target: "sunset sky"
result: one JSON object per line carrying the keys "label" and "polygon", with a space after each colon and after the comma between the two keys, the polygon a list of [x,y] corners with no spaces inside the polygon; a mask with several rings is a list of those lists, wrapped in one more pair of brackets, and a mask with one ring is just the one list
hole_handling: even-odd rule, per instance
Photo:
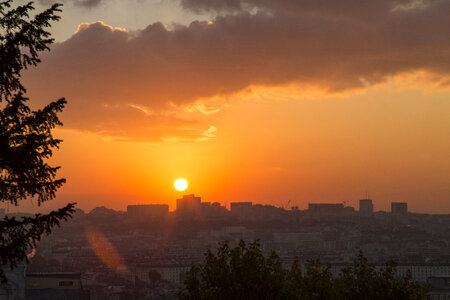
{"label": "sunset sky", "polygon": [[[51,52],[41,55],[43,63],[24,74],[24,83],[34,108],[65,96],[69,102],[61,116],[64,125],[54,133],[65,141],[51,162],[63,166],[59,174],[67,179],[67,184],[59,190],[57,199],[43,205],[42,210],[55,208],[71,201],[78,201],[78,207],[88,211],[97,206],[125,210],[127,204],[166,203],[175,209],[175,199],[186,193],[201,196],[203,201],[218,201],[225,205],[236,200],[283,206],[289,201],[304,210],[309,202],[345,203],[357,207],[357,202],[368,193],[374,202],[375,210],[390,210],[390,201],[406,201],[413,212],[450,213],[450,1],[446,0],[315,0],[64,0],[62,20],[52,25],[51,31],[56,40]],[[181,177],[190,182],[186,192],[175,191],[173,181]],[[42,0],[36,3],[37,12],[49,6],[54,1]],[[36,209],[30,202],[20,209]]]}

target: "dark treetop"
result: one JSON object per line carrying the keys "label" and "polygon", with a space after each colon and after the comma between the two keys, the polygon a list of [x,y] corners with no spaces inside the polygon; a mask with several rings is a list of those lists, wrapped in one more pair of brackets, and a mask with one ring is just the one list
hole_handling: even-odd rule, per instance
{"label": "dark treetop", "polygon": [[323,265],[317,260],[311,261],[302,268],[296,259],[290,269],[284,269],[277,254],[273,251],[268,257],[264,256],[257,242],[246,245],[242,240],[236,248],[230,248],[227,242],[220,244],[216,254],[209,250],[205,253],[205,263],[192,268],[187,274],[184,287],[179,294],[180,299],[240,299],[244,300],[261,299],[363,299],[371,300],[390,299],[409,299],[419,300],[427,298],[428,286],[413,282],[410,273],[401,278],[397,275],[396,266],[393,261],[388,262],[384,268],[377,270],[371,265],[367,261],[361,253],[355,260],[353,266],[343,269],[341,273],[337,278],[333,278],[329,265]]}

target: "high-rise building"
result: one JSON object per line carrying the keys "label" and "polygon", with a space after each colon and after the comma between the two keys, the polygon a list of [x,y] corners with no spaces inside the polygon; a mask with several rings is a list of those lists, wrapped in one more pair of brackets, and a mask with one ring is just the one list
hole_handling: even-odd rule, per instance
{"label": "high-rise building", "polygon": [[190,216],[192,217],[197,216],[201,214],[202,207],[201,202],[201,197],[197,197],[193,194],[189,194],[191,195],[184,195],[181,199],[177,199],[177,206],[176,211],[177,215],[184,216]]}
{"label": "high-rise building", "polygon": [[360,214],[372,214],[374,209],[373,204],[371,199],[363,199],[359,200],[359,210]]}
{"label": "high-rise building", "polygon": [[391,212],[392,214],[403,215],[407,214],[407,203],[405,202],[392,202],[391,205]]}

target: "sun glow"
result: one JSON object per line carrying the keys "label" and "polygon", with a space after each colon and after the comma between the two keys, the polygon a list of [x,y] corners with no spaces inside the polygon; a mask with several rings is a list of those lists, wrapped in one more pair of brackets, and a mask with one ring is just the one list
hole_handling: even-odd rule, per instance
{"label": "sun glow", "polygon": [[187,189],[188,185],[187,181],[186,180],[181,178],[182,179],[177,179],[174,183],[174,185],[175,189],[179,191],[183,191]]}

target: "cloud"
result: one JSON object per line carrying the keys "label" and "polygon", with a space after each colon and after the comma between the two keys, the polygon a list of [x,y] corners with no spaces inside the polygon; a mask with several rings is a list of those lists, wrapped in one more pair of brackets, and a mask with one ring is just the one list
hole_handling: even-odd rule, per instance
{"label": "cloud", "polygon": [[196,1],[182,0],[182,6],[197,10],[215,10],[221,13],[211,22],[192,22],[189,26],[173,25],[170,30],[161,23],[155,23],[140,31],[128,32],[119,28],[113,28],[101,22],[81,25],[71,38],[54,46],[50,54],[43,56],[43,64],[28,73],[26,78],[29,89],[36,98],[48,101],[48,97],[66,96],[71,101],[65,119],[68,127],[136,139],[164,140],[186,136],[192,140],[202,139],[206,122],[194,116],[216,113],[215,98],[223,99],[254,86],[274,87],[287,84],[301,87],[314,86],[330,93],[361,89],[368,85],[384,82],[393,76],[415,72],[425,72],[441,83],[449,82],[450,64],[450,20],[447,13],[450,9],[450,1],[429,0],[418,1],[384,0],[360,2],[355,0],[331,1],[288,0],[268,1],[247,0],[237,1]]}
{"label": "cloud", "polygon": [[198,141],[196,142],[206,141],[212,139],[216,137],[216,131],[217,131],[216,127],[211,125],[207,130],[194,132],[191,130],[186,134],[181,135],[177,136],[167,137],[163,138],[163,141],[170,142],[189,142]]}
{"label": "cloud", "polygon": [[55,3],[61,3],[65,4],[68,3],[72,3],[76,6],[79,6],[88,8],[92,8],[98,6],[102,3],[102,0],[60,0],[56,1],[50,0],[39,0],[39,4],[40,3],[43,5],[48,6]]}
{"label": "cloud", "polygon": [[343,0],[339,1],[325,0],[318,0],[314,1],[306,0],[271,0],[273,1],[262,0],[181,0],[181,5],[185,8],[198,13],[209,11],[224,13],[262,10],[268,12],[286,12],[305,15],[313,13],[319,15],[326,15],[333,18],[340,18],[345,17],[350,18],[367,20],[368,16],[381,16],[386,17],[386,14],[397,9],[403,10],[418,9],[424,8],[437,2],[445,2],[445,0],[387,0],[367,1],[363,3],[358,0]]}

